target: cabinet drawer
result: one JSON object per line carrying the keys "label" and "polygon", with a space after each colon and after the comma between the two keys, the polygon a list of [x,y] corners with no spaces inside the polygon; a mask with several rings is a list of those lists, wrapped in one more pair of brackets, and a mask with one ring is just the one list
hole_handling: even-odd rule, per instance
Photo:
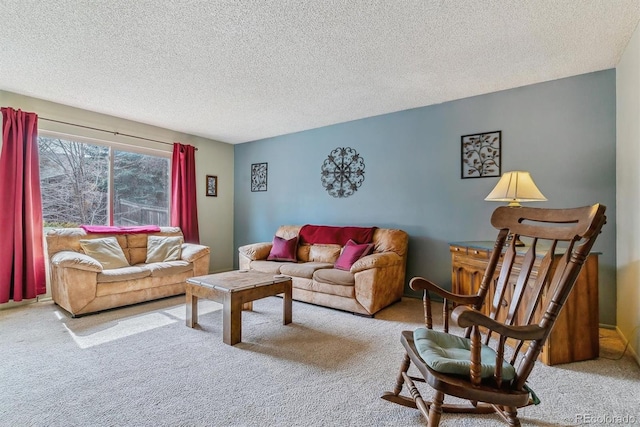
{"label": "cabinet drawer", "polygon": [[486,249],[481,249],[470,247],[461,246],[455,245],[450,245],[450,251],[453,257],[458,255],[465,258],[468,257],[482,259],[489,259],[491,251]]}
{"label": "cabinet drawer", "polygon": [[482,258],[471,257],[467,255],[452,253],[452,265],[454,266],[454,270],[457,269],[462,269],[469,270],[475,272],[482,273],[486,270],[487,264],[487,260]]}
{"label": "cabinet drawer", "polygon": [[467,255],[470,257],[481,259],[489,259],[491,251],[490,250],[474,248],[473,247],[469,247],[468,249],[467,247]]}
{"label": "cabinet drawer", "polygon": [[465,255],[466,257],[467,251],[467,247],[455,245],[450,245],[450,253],[451,251],[452,255],[458,254]]}

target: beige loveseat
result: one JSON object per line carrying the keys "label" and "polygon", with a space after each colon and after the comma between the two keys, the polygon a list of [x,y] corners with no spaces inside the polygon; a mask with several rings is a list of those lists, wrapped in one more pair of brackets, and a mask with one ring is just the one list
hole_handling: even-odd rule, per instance
{"label": "beige loveseat", "polygon": [[[185,293],[186,278],[209,274],[210,250],[207,246],[185,243],[180,244],[173,260],[146,264],[148,236],[172,237],[181,242],[182,234],[181,229],[174,227],[161,227],[161,232],[129,234],[102,234],[87,233],[81,228],[52,229],[47,233],[46,237],[51,273],[51,289],[54,302],[74,316]],[[106,237],[115,237],[129,265],[118,268],[104,268],[100,262],[85,253],[80,241],[102,239]]]}
{"label": "beige loveseat", "polygon": [[[297,248],[297,262],[267,261],[273,242],[255,243],[239,247],[239,268],[256,270],[276,275],[280,274],[292,277],[293,289],[293,299],[368,316],[372,316],[381,309],[401,299],[404,289],[408,240],[408,234],[402,230],[392,229],[376,228],[372,236],[373,252],[357,260],[348,271],[334,268],[334,264],[344,249],[344,245],[336,244],[309,244],[300,239]],[[278,228],[275,235],[284,239],[292,239],[298,235],[302,226],[286,225]]]}

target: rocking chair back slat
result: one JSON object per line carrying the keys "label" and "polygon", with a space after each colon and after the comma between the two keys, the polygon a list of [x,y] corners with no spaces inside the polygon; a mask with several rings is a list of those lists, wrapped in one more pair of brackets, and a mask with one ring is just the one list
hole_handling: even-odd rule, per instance
{"label": "rocking chair back slat", "polygon": [[[555,253],[557,241],[554,240],[551,244],[549,250],[543,257],[537,272],[537,276],[530,289],[530,297],[526,306],[522,313],[522,324],[531,324],[536,314],[536,310],[539,306],[540,301],[546,285],[548,282]],[[510,362],[513,366],[525,342],[526,341],[520,340],[514,347],[514,353]],[[537,238],[535,242],[537,243]]]}
{"label": "rocking chair back slat", "polygon": [[495,293],[489,317],[493,319],[497,319],[503,307],[504,296],[507,286],[508,280],[511,275],[516,255],[515,247],[511,243],[507,248],[503,258],[502,264],[496,286]]}
{"label": "rocking chair back slat", "polygon": [[475,309],[480,311],[485,300],[490,284],[494,279],[493,273],[501,258],[501,252],[508,235],[508,230],[500,230],[495,243],[484,275],[482,279],[480,287],[478,291],[479,301],[472,307]]}
{"label": "rocking chair back slat", "polygon": [[504,323],[510,325],[517,324],[516,319],[516,313],[518,313],[521,302],[532,272],[536,258],[536,249],[537,239],[534,239],[532,244],[525,256],[521,267],[520,272],[514,285],[515,286],[511,302],[507,316]]}

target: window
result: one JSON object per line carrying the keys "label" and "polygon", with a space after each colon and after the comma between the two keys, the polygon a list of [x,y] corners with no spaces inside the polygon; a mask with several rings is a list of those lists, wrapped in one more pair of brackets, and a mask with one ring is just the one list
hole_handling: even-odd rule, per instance
{"label": "window", "polygon": [[169,226],[170,180],[170,153],[158,155],[141,152],[128,151],[112,146],[100,145],[48,136],[40,136],[38,140],[40,163],[40,174],[43,209],[43,218],[45,227],[76,227],[82,224],[101,225],[109,225],[111,221],[115,226],[148,225]]}

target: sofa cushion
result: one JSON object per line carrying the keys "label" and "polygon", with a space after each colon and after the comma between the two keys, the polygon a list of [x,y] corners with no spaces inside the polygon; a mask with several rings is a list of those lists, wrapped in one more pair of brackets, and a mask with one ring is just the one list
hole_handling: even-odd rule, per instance
{"label": "sofa cushion", "polygon": [[188,262],[179,260],[177,261],[157,262],[148,264],[143,264],[139,266],[144,266],[151,271],[151,277],[163,277],[182,273],[191,271],[193,268],[192,264]]}
{"label": "sofa cushion", "polygon": [[[141,264],[145,262],[147,255],[147,234],[126,234],[127,239],[128,251],[128,258],[131,265]],[[126,251],[124,255],[127,255]]]}
{"label": "sofa cushion", "polygon": [[135,234],[127,234],[127,244],[129,248],[146,248],[147,244],[148,233],[137,233]]}
{"label": "sofa cushion", "polygon": [[296,262],[297,260],[296,255],[298,238],[296,237],[289,239],[288,240],[278,236],[274,236],[272,247],[268,256],[266,260],[275,261]]}
{"label": "sofa cushion", "polygon": [[340,254],[342,247],[336,244],[314,244],[310,246],[309,257],[309,261],[316,262],[330,263],[334,263],[338,258]]}
{"label": "sofa cushion", "polygon": [[128,266],[123,268],[111,269],[106,269],[97,275],[97,283],[108,283],[140,279],[151,275],[151,270],[150,270],[144,266]]}
{"label": "sofa cushion", "polygon": [[341,254],[335,263],[335,268],[340,270],[344,270],[348,271],[355,262],[362,257],[367,255],[371,252],[373,248],[373,244],[358,244],[352,240],[349,240],[345,246]]}
{"label": "sofa cushion", "polygon": [[321,269],[314,272],[313,278],[315,281],[323,283],[340,285],[347,286],[355,286],[355,275],[354,275],[347,271],[340,270],[333,268],[329,269]]}
{"label": "sofa cushion", "polygon": [[333,268],[333,265],[330,263],[312,262],[307,262],[305,263],[299,263],[293,264],[289,263],[281,265],[280,269],[280,273],[286,275],[296,277],[311,279],[315,271],[319,269],[329,268]]}
{"label": "sofa cushion", "polygon": [[346,298],[355,298],[355,286],[351,285],[346,285],[332,284],[315,281],[313,281],[312,288],[314,292],[319,293],[338,296]]}
{"label": "sofa cushion", "polygon": [[79,242],[85,254],[90,256],[98,261],[102,265],[104,270],[111,269],[116,269],[130,266],[121,247],[115,237],[106,237],[87,240],[80,240]]}
{"label": "sofa cushion", "polygon": [[298,237],[300,229],[303,226],[299,225],[281,225],[276,231],[275,235],[281,237],[285,239],[290,239],[296,237]]}
{"label": "sofa cushion", "polygon": [[180,260],[183,238],[179,236],[148,236],[147,243],[147,254],[145,263],[149,264],[152,263],[160,263],[170,261],[175,261]]}
{"label": "sofa cushion", "polygon": [[280,274],[280,269],[283,265],[287,265],[287,263],[279,262],[275,261],[255,260],[256,261],[251,261],[250,265],[250,269],[262,272],[273,274]]}
{"label": "sofa cushion", "polygon": [[404,231],[395,229],[376,229],[373,236],[374,252],[378,253],[383,252],[396,252],[400,257],[405,258],[408,246],[408,235]]}
{"label": "sofa cushion", "polygon": [[[326,283],[308,279],[294,278],[293,282],[294,294],[294,299],[296,294],[295,290],[303,290],[306,292],[310,292],[327,295],[338,296],[345,298],[355,298],[355,285],[341,285],[333,283]],[[313,302],[312,300],[307,302]]]}
{"label": "sofa cushion", "polygon": [[[146,247],[140,248],[136,248],[128,247],[128,258],[131,265],[134,265],[144,263],[146,260],[147,255],[147,251]],[[127,255],[126,251],[124,255]]]}
{"label": "sofa cushion", "polygon": [[301,244],[300,241],[297,250],[297,261],[300,262],[306,262],[311,261],[309,257],[311,245],[307,244]]}

